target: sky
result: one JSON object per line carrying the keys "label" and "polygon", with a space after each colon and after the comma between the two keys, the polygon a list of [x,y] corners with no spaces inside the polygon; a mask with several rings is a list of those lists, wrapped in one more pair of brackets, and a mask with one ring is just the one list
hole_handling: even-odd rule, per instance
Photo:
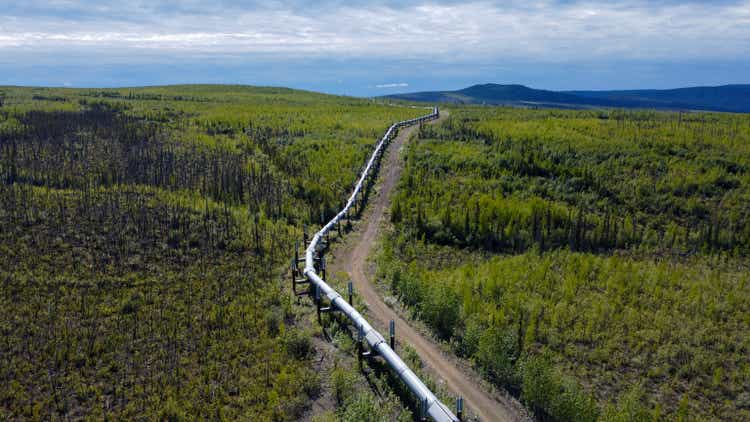
{"label": "sky", "polygon": [[483,1],[387,1],[333,0],[306,1],[169,0],[0,0],[0,85],[107,87],[192,83],[225,83],[288,87],[359,96],[371,96],[425,90],[459,89],[477,83],[517,83],[544,89],[633,89],[750,83],[750,0],[705,1],[641,0],[587,1],[569,0]]}

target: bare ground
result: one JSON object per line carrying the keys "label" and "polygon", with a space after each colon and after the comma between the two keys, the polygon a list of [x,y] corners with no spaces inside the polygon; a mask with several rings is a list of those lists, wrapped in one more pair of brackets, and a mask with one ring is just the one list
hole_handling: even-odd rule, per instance
{"label": "bare ground", "polygon": [[[469,365],[441,349],[439,344],[413,327],[413,323],[388,306],[382,299],[375,286],[368,278],[371,274],[367,267],[367,259],[371,254],[383,223],[385,213],[390,207],[391,194],[403,169],[403,163],[400,157],[401,150],[417,127],[411,127],[402,130],[391,143],[381,165],[380,180],[377,191],[372,197],[362,221],[343,243],[339,243],[333,252],[335,258],[331,266],[334,271],[345,271],[353,282],[357,293],[367,305],[369,316],[375,319],[372,323],[382,330],[390,319],[395,320],[398,343],[412,346],[421,358],[427,370],[437,381],[441,382],[454,394],[464,396],[466,410],[475,415],[482,421],[516,421],[529,419],[520,403],[504,392],[488,392],[480,381],[481,377],[470,369]],[[442,111],[441,119],[447,118],[447,113]]]}

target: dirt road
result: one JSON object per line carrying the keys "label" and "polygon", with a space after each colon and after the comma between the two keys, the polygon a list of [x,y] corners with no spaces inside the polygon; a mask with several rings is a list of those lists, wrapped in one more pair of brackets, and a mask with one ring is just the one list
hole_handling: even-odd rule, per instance
{"label": "dirt road", "polygon": [[[483,421],[515,421],[524,419],[518,403],[509,398],[489,394],[480,387],[478,382],[479,376],[475,374],[469,374],[459,367],[430,339],[423,336],[408,324],[406,320],[385,304],[374,286],[368,280],[366,272],[366,262],[371,253],[381,225],[385,212],[389,207],[391,194],[403,168],[399,153],[407,140],[417,127],[410,127],[401,131],[388,148],[381,167],[379,190],[372,198],[363,220],[351,240],[339,245],[334,251],[335,259],[331,269],[347,272],[352,280],[356,291],[367,303],[369,315],[378,321],[370,321],[382,329],[391,318],[395,321],[398,342],[412,346],[419,355],[427,368],[436,378],[444,381],[449,390],[464,397],[466,409],[475,414]],[[445,403],[451,407],[453,403]]]}

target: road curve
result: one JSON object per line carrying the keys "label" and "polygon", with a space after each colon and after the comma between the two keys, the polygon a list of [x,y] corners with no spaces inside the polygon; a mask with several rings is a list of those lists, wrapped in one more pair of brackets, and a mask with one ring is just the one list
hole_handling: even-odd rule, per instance
{"label": "road curve", "polygon": [[[381,166],[379,191],[371,199],[369,212],[365,213],[362,222],[354,236],[354,244],[339,245],[334,252],[335,260],[331,266],[335,271],[344,271],[348,273],[355,287],[356,292],[367,304],[369,313],[383,328],[391,318],[396,322],[398,342],[411,345],[415,349],[430,372],[438,378],[444,381],[449,390],[464,397],[466,409],[475,414],[483,421],[510,421],[525,420],[518,403],[506,398],[493,396],[482,389],[476,380],[477,375],[469,375],[455,365],[432,340],[423,336],[409,325],[407,321],[385,304],[374,286],[368,280],[366,272],[366,262],[371,253],[379,231],[385,212],[389,207],[392,192],[402,172],[403,164],[399,156],[400,151],[410,136],[418,127],[414,126],[401,129],[397,137],[392,140]],[[438,122],[449,114],[441,109],[441,117]]]}

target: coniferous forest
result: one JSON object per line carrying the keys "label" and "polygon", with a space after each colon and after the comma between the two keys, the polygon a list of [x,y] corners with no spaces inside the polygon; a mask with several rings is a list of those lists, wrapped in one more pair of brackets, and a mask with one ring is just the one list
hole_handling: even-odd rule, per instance
{"label": "coniferous forest", "polygon": [[[375,142],[393,121],[419,116],[424,110],[381,106],[368,101],[282,89],[229,86],[178,86],[170,87],[106,90],[0,88],[0,415],[2,420],[140,420],[298,420],[320,393],[323,381],[313,365],[312,331],[291,299],[285,272],[304,225],[315,225],[338,209]],[[359,394],[344,366],[336,373],[347,386],[336,415],[383,414],[388,411],[370,394]]]}
{"label": "coniferous forest", "polygon": [[555,420],[746,420],[750,418],[750,152],[750,115],[582,109],[578,111],[474,107],[459,107],[442,126],[424,126],[405,154],[406,167],[390,210],[392,228],[385,237],[378,267],[385,287],[459,355],[467,358],[488,380],[511,391],[540,418]]}

